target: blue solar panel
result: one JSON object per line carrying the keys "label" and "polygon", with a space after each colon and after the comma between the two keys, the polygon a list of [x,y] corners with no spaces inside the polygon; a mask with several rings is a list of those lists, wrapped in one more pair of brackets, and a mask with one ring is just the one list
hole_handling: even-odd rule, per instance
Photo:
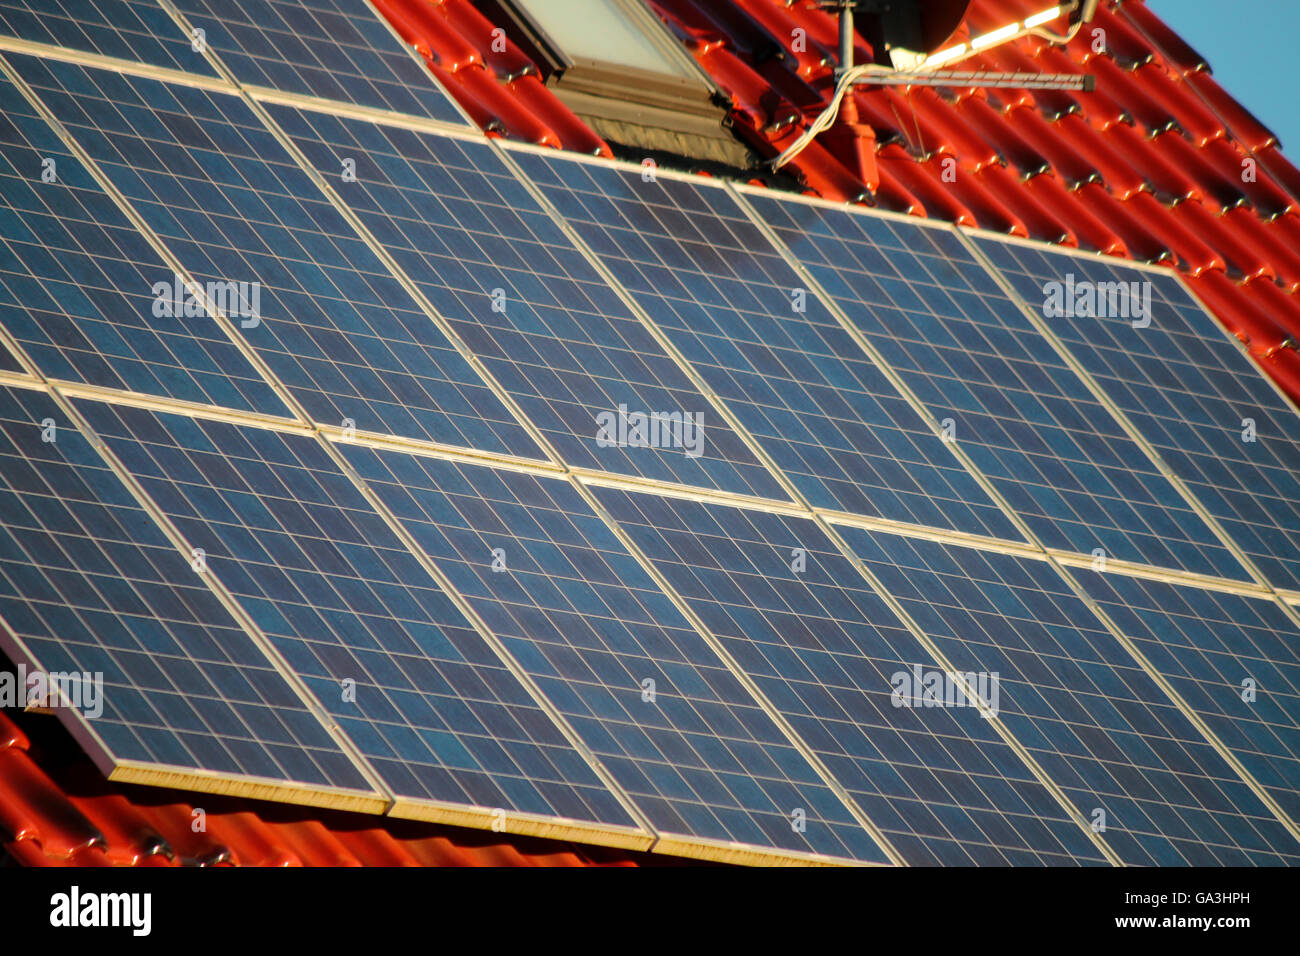
{"label": "blue solar panel", "polygon": [[[317,439],[114,406],[80,405],[91,424],[193,547],[204,549],[208,571],[227,587],[396,795],[409,800],[470,805],[609,824],[632,825],[626,812],[554,724],[334,462]],[[344,681],[354,681],[350,700]]]}
{"label": "blue solar panel", "polygon": [[202,283],[256,282],[260,303],[239,310],[238,329],[316,421],[341,427],[350,419],[356,428],[496,452],[542,457],[528,434],[294,161],[239,98],[23,57],[15,63],[60,118],[196,279]]}
{"label": "blue solar panel", "polygon": [[195,51],[191,40],[156,0],[0,0],[0,32],[23,39],[214,77],[215,72],[200,52]]}
{"label": "blue solar panel", "polygon": [[894,705],[894,676],[937,665],[824,533],[810,520],[602,488],[595,491],[602,502],[760,687],[910,865],[1104,863],[1097,847],[984,717],[971,708],[915,708]]}
{"label": "blue solar panel", "polygon": [[231,71],[239,83],[426,117],[466,126],[467,122],[448,95],[440,89],[430,71],[413,57],[366,0],[177,0],[177,6],[193,27],[205,30],[205,40]]}
{"label": "blue solar panel", "polygon": [[1019,540],[1013,525],[896,391],[723,190],[660,176],[654,183],[617,168],[521,153],[515,158],[699,372],[814,506]]}
{"label": "blue solar panel", "polygon": [[1276,799],[1293,821],[1300,821],[1300,630],[1276,602],[1166,583],[1084,571],[1072,571],[1089,594],[1128,637],[1254,777]]}
{"label": "blue solar panel", "polygon": [[[570,465],[761,496],[787,498],[777,482],[651,336],[486,143],[430,135],[273,106],[270,112],[370,229]],[[702,414],[702,442],[695,448],[686,440],[674,447],[645,447],[620,444],[602,437],[599,415],[616,416],[621,405],[631,414],[660,412]],[[355,162],[355,182],[341,180],[342,160]]]}
{"label": "blue solar panel", "polygon": [[1098,283],[1124,283],[1150,302],[1149,324],[1139,328],[1124,311],[1122,296],[1113,308],[1108,294],[1100,319],[1073,310],[1049,320],[1055,332],[1170,467],[1275,586],[1300,590],[1300,418],[1264,375],[1202,309],[1173,275],[1123,266],[1112,260],[1093,260],[982,239],[979,246],[1033,309],[1044,309],[1048,282],[1075,289],[1077,303],[1083,288],[1094,289]]}
{"label": "blue solar panel", "polygon": [[11,659],[51,672],[102,673],[102,696],[97,707],[83,696],[85,722],[114,764],[143,765],[295,783],[314,788],[370,789],[356,768],[204,582],[47,394],[0,386],[0,644]]}
{"label": "blue solar panel", "polygon": [[1047,562],[846,528],[841,531],[855,551],[961,673],[997,674],[1000,718],[1090,823],[1105,823],[1103,839],[1127,865],[1255,865],[1300,862],[1300,844],[1070,588]]}
{"label": "blue solar panel", "polygon": [[784,242],[939,420],[951,419],[954,438],[1047,547],[1089,554],[1099,547],[1111,558],[1242,579],[1247,573],[1073,373],[951,231],[799,202],[754,196],[750,200]]}
{"label": "blue solar panel", "polygon": [[221,328],[208,318],[156,313],[156,285],[166,289],[166,301],[174,300],[175,276],[126,217],[7,80],[0,78],[0,94],[6,103],[0,133],[0,320],[47,377],[285,416],[288,410]]}
{"label": "blue solar panel", "polygon": [[[348,445],[345,455],[543,690],[661,833],[882,862],[888,859],[787,739],[569,482]],[[803,831],[795,827],[794,810],[804,810]]]}
{"label": "blue solar panel", "polygon": [[[500,808],[536,823],[659,838],[659,849],[813,854],[880,864],[1038,864],[1300,864],[1300,845],[1234,765],[1300,823],[1300,627],[1276,601],[1084,570],[1061,573],[1046,561],[836,525],[889,593],[879,593],[811,518],[667,496],[479,464],[240,424],[216,409],[292,417],[494,455],[520,457],[704,491],[810,502],[815,509],[1022,542],[1017,525],[952,451],[962,449],[1047,547],[1246,581],[1250,575],[1162,472],[1166,462],[1275,586],[1300,591],[1300,418],[1173,276],[987,237],[973,239],[994,270],[954,231],[787,197],[584,159],[490,144],[470,135],[464,114],[365,0],[172,0],[239,84],[331,100],[317,111],[263,104],[315,169],[304,169],[242,97],[20,54],[4,54],[189,274],[223,292],[233,334],[201,311],[168,315],[159,288],[182,289],[169,264],[12,84],[0,77],[0,372],[36,367],[47,378],[215,407],[205,418],[73,399],[151,499],[144,508],[45,390],[0,386],[0,652],[30,667],[104,673],[103,715],[63,716],[100,763],[147,781],[172,772],[277,798],[374,806],[395,795],[399,815],[439,817]],[[0,34],[214,78],[219,73],[157,0],[0,0]],[[997,723],[971,707],[899,706],[897,681],[941,666],[890,608],[893,598],[961,672],[997,672]],[[1117,282],[1151,292],[1151,323],[1046,312],[1053,283]],[[1022,310],[1037,312],[1164,461],[1152,461]],[[1073,577],[1204,724],[1188,717],[1071,587]],[[360,106],[463,126],[439,135],[337,115]],[[700,414],[702,429],[635,438],[636,415]],[[955,447],[933,433],[926,417],[953,420]],[[890,382],[895,371],[927,408],[922,416]],[[834,301],[821,300],[790,261],[799,260]],[[154,505],[187,542],[180,550],[155,519]],[[725,408],[762,449],[758,455],[722,417]],[[382,252],[348,223],[355,212]],[[421,290],[410,295],[385,255]]]}

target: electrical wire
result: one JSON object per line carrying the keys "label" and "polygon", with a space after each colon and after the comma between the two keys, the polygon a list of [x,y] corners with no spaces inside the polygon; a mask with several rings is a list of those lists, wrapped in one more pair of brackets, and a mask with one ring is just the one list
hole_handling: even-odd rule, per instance
{"label": "electrical wire", "polygon": [[1028,32],[1029,34],[1046,40],[1051,43],[1063,45],[1067,44],[1074,39],[1083,25],[1082,20],[1072,25],[1065,35],[1060,35],[1040,27],[1031,28]]}
{"label": "electrical wire", "polygon": [[896,72],[891,68],[872,63],[858,65],[844,72],[837,81],[835,92],[829,105],[809,126],[794,143],[770,162],[774,170],[779,169],[795,157],[820,133],[834,124],[839,112],[844,96],[859,79],[872,73],[887,73]]}
{"label": "electrical wire", "polygon": [[[842,73],[837,81],[835,91],[830,104],[809,126],[800,137],[778,156],[769,161],[773,170],[777,170],[791,161],[820,133],[829,128],[837,119],[843,98],[852,86],[864,77],[874,73],[895,73],[900,71],[892,68],[873,63],[858,65]],[[1074,39],[1083,25],[1081,21],[1072,25],[1064,35],[1054,33],[1039,27],[1034,27],[1007,38],[1002,42],[1009,42],[1025,35],[1033,35],[1055,44],[1067,44]],[[944,62],[944,66],[951,66],[984,51],[969,49],[965,54]],[[924,70],[926,65],[922,62],[916,73]]]}

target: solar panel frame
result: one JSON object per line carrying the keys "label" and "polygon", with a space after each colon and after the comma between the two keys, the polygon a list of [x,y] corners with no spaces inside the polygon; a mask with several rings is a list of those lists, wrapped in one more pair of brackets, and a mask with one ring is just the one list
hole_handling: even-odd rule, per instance
{"label": "solar panel frame", "polygon": [[462,127],[475,127],[461,106],[445,91],[430,70],[367,0],[218,0],[171,0],[187,23],[206,32],[205,43],[241,86],[267,88],[285,93],[316,97],[376,110],[413,115]]}
{"label": "solar panel frame", "polygon": [[79,399],[76,406],[188,544],[203,550],[207,571],[224,586],[364,759],[398,804],[388,811],[398,815],[484,825],[499,808],[510,830],[600,833],[646,843],[646,835],[530,692],[521,684],[340,466],[320,437]]}
{"label": "solar panel frame", "polygon": [[312,420],[336,427],[346,427],[500,454],[546,459],[522,425],[334,205],[246,104],[230,94],[17,56],[14,63],[53,113],[198,283],[253,282],[260,316],[232,316],[232,324]]}
{"label": "solar panel frame", "polygon": [[996,277],[964,243],[956,227],[797,197],[776,196],[750,187],[735,187],[851,323],[862,333],[936,419],[951,423],[954,442],[1046,548],[1088,554],[1100,547],[1108,559],[1168,567],[1186,572],[1249,579],[1246,571],[1149,458],[1094,397],[1021,313],[1021,301],[997,285]]}
{"label": "solar panel frame", "polygon": [[28,41],[185,72],[215,77],[216,72],[199,51],[194,50],[192,41],[157,0],[39,0],[34,4],[29,0],[0,0],[0,33]]}
{"label": "solar panel frame", "polygon": [[45,377],[287,417],[290,411],[217,322],[205,319],[197,322],[157,306],[173,302],[176,275],[84,165],[8,78],[0,76],[0,95],[5,96],[5,125],[0,130],[0,256],[0,321]]}
{"label": "solar panel frame", "polygon": [[[1013,524],[854,342],[737,204],[729,189],[700,178],[588,157],[557,156],[511,144],[503,144],[528,181],[532,181],[737,420],[782,473],[814,507],[980,535],[1021,540]],[[816,397],[835,403],[836,415],[826,415]],[[781,435],[785,426],[797,429],[797,441]]]}
{"label": "solar panel frame", "polygon": [[30,374],[14,351],[14,346],[10,344],[8,332],[0,324],[0,372],[11,373],[20,376],[26,377]]}
{"label": "solar panel frame", "polygon": [[[1180,479],[1193,499],[1222,527],[1223,537],[1242,550],[1271,586],[1291,590],[1300,589],[1300,440],[1290,437],[1298,432],[1300,410],[1250,358],[1244,346],[1224,329],[1174,273],[1129,261],[1099,260],[1051,247],[1042,248],[998,236],[977,233],[969,238],[1015,291],[1028,312],[1047,299],[1044,279],[1063,285],[1077,268],[1081,284],[1116,281],[1149,283],[1152,311],[1149,325],[1139,327],[1127,315],[1092,318],[1068,313],[1056,319],[1052,332],[1170,471]],[[1247,418],[1255,424],[1256,440],[1244,441]]]}
{"label": "solar panel frame", "polygon": [[[568,465],[761,497],[787,498],[779,484],[622,302],[590,262],[523,187],[495,148],[481,139],[423,132],[271,105],[268,112],[383,246]],[[702,414],[706,438],[700,457],[678,448],[632,447],[603,439],[599,421],[625,407],[632,412],[679,411]],[[340,180],[342,159],[355,161],[354,180]]]}
{"label": "solar panel frame", "polygon": [[961,673],[999,674],[999,717],[1086,818],[1106,825],[1102,837],[1126,865],[1271,865],[1300,862],[1300,842],[1215,746],[1202,733],[1048,561],[847,527],[839,529],[852,549]]}
{"label": "solar panel frame", "polygon": [[[890,861],[763,709],[569,480],[345,444],[343,454],[528,673],[657,830],[660,848],[728,847],[748,857],[812,854],[878,863]],[[792,827],[791,814],[796,807],[804,810],[803,829]]]}
{"label": "solar panel frame", "polygon": [[0,531],[0,643],[12,661],[48,672],[100,674],[103,681],[102,713],[95,717],[65,706],[55,711],[107,776],[116,779],[379,812],[385,802],[285,675],[265,653],[81,431],[77,420],[45,390],[0,386],[3,405]]}
{"label": "solar panel frame", "polygon": [[916,665],[936,669],[936,661],[811,516],[784,515],[602,486],[595,495],[792,725],[909,865],[1105,864],[1107,860],[1082,827],[998,733],[974,709],[901,707],[896,704],[893,680]]}

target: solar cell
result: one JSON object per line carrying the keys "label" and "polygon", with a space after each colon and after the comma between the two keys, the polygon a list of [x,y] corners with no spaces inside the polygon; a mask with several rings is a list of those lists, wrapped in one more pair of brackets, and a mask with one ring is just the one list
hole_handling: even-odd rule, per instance
{"label": "solar cell", "polygon": [[1014,526],[895,390],[722,189],[660,174],[652,178],[612,166],[521,152],[514,157],[705,380],[814,506],[1018,540]]}
{"label": "solar cell", "polygon": [[1086,571],[1071,571],[1124,635],[1130,637],[1148,660],[1262,786],[1267,789],[1293,821],[1300,821],[1300,630],[1277,602],[1161,582]]}
{"label": "solar cell", "polygon": [[345,455],[525,669],[661,833],[661,842],[686,837],[887,863],[887,858],[825,783],[568,481],[347,445]]}
{"label": "solar cell", "polygon": [[214,77],[215,71],[167,12],[154,0],[0,0],[0,33],[27,40]]}
{"label": "solar cell", "polygon": [[18,372],[24,371],[17,359],[7,348],[0,345],[0,370]]}
{"label": "solar cell", "polygon": [[997,676],[999,717],[1091,825],[1104,825],[1103,839],[1127,865],[1256,865],[1300,862],[1300,846],[1278,819],[1047,562],[844,527],[841,531],[849,544],[959,672]]}
{"label": "solar cell", "polygon": [[[371,791],[362,776],[273,665],[238,625],[187,558],[174,546],[48,394],[0,386],[0,642],[10,659],[50,673],[86,674],[79,713],[86,729],[77,738],[91,741],[111,767],[210,776],[189,778],[199,789],[212,789],[213,776],[320,790]],[[99,693],[93,690],[96,673],[102,681]]]}
{"label": "solar cell", "polygon": [[240,296],[224,292],[239,332],[317,422],[509,454],[542,457],[528,434],[318,188],[244,103],[234,96],[23,57],[14,61],[46,102],[196,280],[221,292],[231,283],[246,283]]}
{"label": "solar cell", "polygon": [[[1006,277],[1029,306],[1039,311],[1061,305],[1073,291],[1073,307],[1049,318],[1051,328],[1124,414],[1274,586],[1300,591],[1300,417],[1236,344],[1195,301],[1174,275],[980,238],[978,247]],[[1135,318],[1128,313],[1149,308],[1149,313]]]}
{"label": "solar cell", "polygon": [[812,520],[600,487],[595,494],[710,629],[911,865],[1105,863],[1102,853],[1016,753],[974,708],[911,707],[911,696],[894,697],[915,666],[932,673],[938,665]]}
{"label": "solar cell", "polygon": [[1047,547],[1090,554],[1100,547],[1109,558],[1240,579],[1247,573],[1141,450],[1093,397],[951,230],[930,228],[893,219],[751,194],[748,200],[938,420],[951,422],[953,438]]}
{"label": "solar cell", "polygon": [[208,571],[230,591],[395,794],[407,802],[464,805],[631,827],[630,817],[543,710],[505,666],[315,438],[109,405],[79,404],[90,423],[192,546],[203,550]]}
{"label": "solar cell", "polygon": [[175,274],[9,81],[0,77],[0,95],[5,103],[0,137],[0,321],[47,377],[245,410],[288,416],[289,411],[216,322],[156,308],[162,288],[164,305],[174,300]]}
{"label": "solar cell", "polygon": [[176,5],[193,27],[204,30],[206,42],[243,86],[257,86],[435,119],[464,126],[468,124],[456,104],[365,0],[176,0]]}
{"label": "solar cell", "polygon": [[[271,106],[270,113],[391,254],[570,465],[747,494],[786,499],[778,483],[627,308],[487,143],[420,133],[327,115]],[[602,431],[602,415],[617,419],[621,407],[631,416],[657,413],[700,416],[699,443],[683,429],[680,444],[634,445]],[[344,160],[352,160],[354,180],[341,179]]]}

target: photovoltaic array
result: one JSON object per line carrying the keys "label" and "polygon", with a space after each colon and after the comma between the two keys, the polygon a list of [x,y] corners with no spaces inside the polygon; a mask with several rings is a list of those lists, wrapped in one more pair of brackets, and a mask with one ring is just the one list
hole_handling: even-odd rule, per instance
{"label": "photovoltaic array", "polygon": [[[618,807],[548,719],[369,504],[317,439],[108,405],[82,403],[87,421],[188,543],[203,550],[208,571],[225,586],[398,797],[504,807],[512,811],[617,822]],[[355,681],[354,695],[343,692],[347,679]]]}
{"label": "photovoltaic array", "polygon": [[529,155],[518,158],[526,176],[536,181],[692,365],[813,506],[997,537],[1019,538],[1011,524],[888,383],[814,297],[724,190],[666,178],[646,183],[640,173]]}
{"label": "photovoltaic array", "polygon": [[730,654],[885,833],[905,861],[916,865],[1102,862],[1100,852],[984,717],[972,708],[922,707],[896,706],[894,676],[924,662],[928,671],[939,666],[830,540],[807,519],[600,488],[601,500]]}
{"label": "photovoltaic array", "polygon": [[368,791],[367,782],[283,675],[259,650],[225,607],[53,399],[42,392],[5,387],[2,394],[3,460],[0,482],[4,513],[1,612],[12,658],[52,672],[99,672],[104,682],[102,709],[86,728],[110,766],[143,765],[225,774],[306,788]]}
{"label": "photovoltaic array", "polygon": [[[355,181],[339,185],[339,193],[544,436],[570,465],[763,497],[786,498],[779,485],[603,279],[487,143],[429,135],[316,113],[277,108],[271,114],[321,173],[335,178],[343,160],[356,157]],[[701,417],[708,438],[696,456],[687,448],[629,447],[600,439],[597,417],[622,408],[630,415],[674,408]]]}
{"label": "photovoltaic array", "polygon": [[1300,859],[1300,418],[1170,272],[681,174],[485,140],[365,0],[105,0],[47,5],[0,3],[0,648],[15,666],[103,676],[102,701],[53,702],[82,747],[115,778],[743,862],[782,860],[912,865],[1280,865]]}
{"label": "photovoltaic array", "polygon": [[[886,862],[878,847],[703,639],[569,482],[489,470],[483,467],[349,448],[348,457],[473,607],[667,841],[689,837]],[[806,829],[794,829],[787,818],[792,808],[805,808]]]}
{"label": "photovoltaic array", "polygon": [[1296,429],[1295,407],[1263,376],[1235,342],[1227,338],[1173,275],[1146,273],[1117,264],[1071,260],[1049,251],[983,241],[980,249],[1028,302],[1041,297],[1044,284],[1074,275],[1074,287],[1120,283],[1120,299],[1150,289],[1150,314],[1135,321],[1121,314],[1090,315],[1077,307],[1053,322],[1053,331],[1076,359],[1200,504],[1275,587],[1300,591],[1300,433]]}
{"label": "photovoltaic array", "polygon": [[[44,376],[56,379],[253,412],[288,414],[272,388],[214,322],[196,323],[174,309],[155,310],[155,286],[176,289],[175,273],[8,80],[0,79],[5,106],[0,148],[5,206],[3,286],[4,324]],[[60,188],[42,180],[47,171]]]}
{"label": "photovoltaic array", "polygon": [[250,302],[230,317],[245,345],[255,350],[313,420],[339,425],[348,418],[357,429],[500,452],[540,456],[528,435],[367,246],[247,106],[234,96],[32,58],[14,58],[24,78],[45,95],[54,113],[197,282],[259,282],[255,316]]}
{"label": "photovoltaic array", "polygon": [[1278,861],[1279,852],[1294,864],[1296,848],[1287,846],[1284,828],[1080,599],[1045,562],[847,528],[844,533],[855,550],[960,673],[999,673],[1000,719],[1084,817],[1105,822],[1108,843],[1127,865],[1245,865]]}
{"label": "photovoltaic array", "polygon": [[434,83],[413,52],[405,49],[384,20],[377,16],[367,0],[178,0],[176,6],[193,31],[202,31],[201,44],[209,45],[240,85],[259,87],[460,124],[466,122],[452,99]]}
{"label": "photovoltaic array", "polygon": [[103,56],[134,61],[144,64],[215,77],[213,66],[194,47],[193,38],[185,34],[156,0],[3,0],[0,4],[0,35]]}
{"label": "photovoltaic array", "polygon": [[[1047,547],[1089,553],[1099,547],[1111,558],[1242,579],[1247,575],[1186,502],[1180,500],[1155,465],[1100,406],[952,231],[848,214],[844,211],[755,197],[755,206],[776,232],[937,419],[951,421],[954,438]],[[1042,291],[1022,287],[1027,303],[1042,300]]]}
{"label": "photovoltaic array", "polygon": [[[1300,803],[1292,786],[1298,757],[1295,716],[1300,687],[1300,635],[1294,622],[1275,603],[1261,599],[1153,581],[1076,570],[1075,575],[1090,596],[1192,708],[1222,740],[1295,821],[1300,815]],[[1255,685],[1269,687],[1268,700],[1249,700],[1248,689]]]}

